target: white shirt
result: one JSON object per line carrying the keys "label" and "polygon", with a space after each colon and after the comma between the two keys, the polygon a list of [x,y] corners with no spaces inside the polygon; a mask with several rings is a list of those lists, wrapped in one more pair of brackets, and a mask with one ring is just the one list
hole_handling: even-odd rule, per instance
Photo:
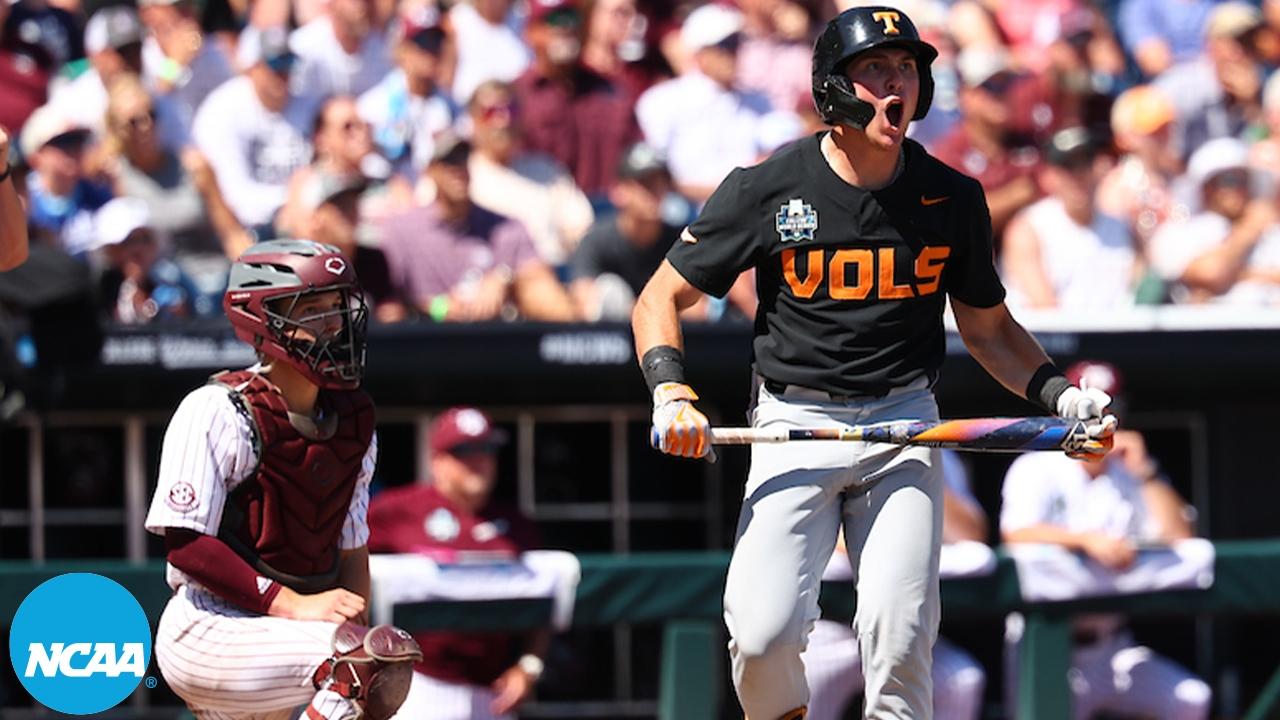
{"label": "white shirt", "polygon": [[[407,170],[416,178],[426,167],[434,149],[435,136],[452,126],[457,116],[457,109],[449,99],[438,92],[426,97],[411,94],[408,89],[405,73],[399,69],[394,69],[377,84],[359,97],[357,107],[359,115],[371,125],[374,141],[387,157],[396,161],[399,169]],[[402,156],[408,150],[410,154]]]}
{"label": "white shirt", "polygon": [[764,155],[800,135],[802,128],[799,120],[793,113],[774,111],[763,95],[726,89],[700,72],[692,72],[658,84],[643,93],[637,101],[636,115],[646,141],[666,157],[673,177],[678,183],[709,186],[717,185],[736,167],[753,165]]}
{"label": "white shirt", "polygon": [[208,159],[216,173],[219,186],[226,201],[241,223],[247,226],[263,225],[271,221],[275,213],[285,202],[288,182],[293,172],[309,163],[312,150],[309,139],[314,111],[314,102],[293,97],[283,113],[271,112],[261,103],[248,77],[241,75],[225,83],[212,92],[197,111],[192,132],[192,140]]}
{"label": "white shirt", "polygon": [[455,101],[461,106],[466,106],[478,85],[488,80],[513,81],[523,73],[532,60],[532,54],[521,38],[522,23],[510,12],[503,24],[493,25],[480,15],[470,3],[458,2],[448,13],[456,37],[458,55],[452,91]]}
{"label": "white shirt", "polygon": [[529,232],[542,259],[552,266],[565,263],[595,219],[590,202],[566,169],[549,156],[536,153],[526,153],[518,156],[509,167],[503,166],[473,152],[469,160],[472,200],[483,209],[521,221]]}
{"label": "white shirt", "polygon": [[[1151,240],[1151,261],[1158,273],[1168,282],[1177,282],[1196,259],[1222,245],[1231,231],[1231,222],[1226,218],[1214,212],[1202,212],[1183,222],[1171,221],[1161,226]],[[1253,281],[1238,282],[1227,292],[1214,298],[1215,302],[1260,306],[1280,306],[1280,285]],[[1246,267],[1253,270],[1266,270],[1280,272],[1280,226],[1273,226],[1264,232],[1249,256]]]}
{"label": "white shirt", "polygon": [[1050,525],[1074,532],[1101,532],[1139,542],[1158,538],[1158,529],[1148,514],[1138,480],[1128,473],[1119,460],[1107,460],[1104,473],[1091,479],[1082,463],[1059,453],[1038,452],[1022,455],[1009,468],[1003,482],[1000,527],[1004,533],[1036,525]]}
{"label": "white shirt", "polygon": [[[1039,247],[1042,270],[1049,281],[1060,309],[1073,311],[1100,310],[1127,307],[1133,304],[1133,279],[1135,252],[1127,227],[1124,222],[1099,214],[1092,226],[1080,225],[1068,214],[1061,200],[1047,196],[1026,208],[1024,217],[1034,231]],[[1005,277],[1011,306],[1026,305],[1025,296],[1018,284],[1018,278],[1010,275]]]}
{"label": "white shirt", "polygon": [[298,63],[291,76],[291,84],[296,94],[320,98],[336,95],[360,95],[374,86],[393,69],[390,50],[386,41],[378,32],[372,31],[365,35],[356,54],[348,54],[338,41],[330,17],[322,16],[293,31],[289,39],[290,47],[298,57]]}
{"label": "white shirt", "polygon": [[[182,528],[209,535],[217,536],[228,495],[255,470],[258,460],[253,445],[253,431],[249,419],[236,408],[227,387],[220,384],[209,384],[194,390],[185,397],[172,417],[164,437],[157,487],[145,522],[148,531],[162,536],[169,527]],[[367,545],[369,533],[367,518],[370,485],[377,459],[377,438],[375,434],[363,459],[339,541],[339,548],[346,551]],[[191,581],[186,575],[170,566],[168,573],[171,586],[176,587]]]}

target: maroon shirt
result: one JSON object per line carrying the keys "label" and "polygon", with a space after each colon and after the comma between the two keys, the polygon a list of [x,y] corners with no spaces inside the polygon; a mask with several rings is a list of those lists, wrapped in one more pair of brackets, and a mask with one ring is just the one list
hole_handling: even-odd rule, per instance
{"label": "maroon shirt", "polygon": [[604,195],[612,185],[620,158],[626,147],[642,138],[634,114],[634,99],[610,81],[587,68],[577,68],[567,83],[540,76],[535,68],[530,68],[514,82],[518,108],[518,118],[528,149],[548,153],[571,170],[577,184],[587,195]]}
{"label": "maroon shirt", "polygon": [[1038,154],[1034,148],[1027,147],[1008,150],[1002,155],[995,157],[985,154],[973,145],[964,126],[960,124],[938,142],[931,152],[936,158],[979,181],[985,192],[989,193],[1023,176],[1033,175],[1039,161]]}
{"label": "maroon shirt", "polygon": [[0,125],[6,129],[11,139],[11,144],[17,145],[21,129],[29,116],[47,100],[47,89],[52,71],[49,60],[40,47],[6,39],[0,46]]}
{"label": "maroon shirt", "polygon": [[[421,553],[443,563],[453,562],[470,552],[514,559],[522,552],[539,546],[535,527],[513,507],[491,503],[474,515],[460,509],[433,486],[420,484],[384,490],[373,497],[369,509],[370,538],[368,545],[371,552],[398,553]],[[423,659],[414,668],[427,675],[448,682],[487,686],[512,665],[523,650],[522,637],[508,633],[489,633],[434,631],[413,633],[423,652]]]}

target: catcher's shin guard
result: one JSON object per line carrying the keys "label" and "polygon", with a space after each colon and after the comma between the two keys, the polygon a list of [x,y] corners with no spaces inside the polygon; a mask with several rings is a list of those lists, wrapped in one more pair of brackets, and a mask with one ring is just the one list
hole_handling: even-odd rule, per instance
{"label": "catcher's shin guard", "polygon": [[316,669],[312,677],[315,689],[332,691],[352,700],[360,720],[385,720],[395,714],[407,696],[412,679],[413,663],[423,658],[420,648],[408,633],[399,628],[385,624],[370,628],[346,621],[336,629],[333,641],[333,654]]}

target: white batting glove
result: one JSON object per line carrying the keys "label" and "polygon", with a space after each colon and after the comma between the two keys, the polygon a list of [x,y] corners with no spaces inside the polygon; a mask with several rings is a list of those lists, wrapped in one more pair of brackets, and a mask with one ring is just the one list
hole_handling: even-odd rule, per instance
{"label": "white batting glove", "polygon": [[1073,386],[1066,389],[1059,397],[1057,403],[1057,414],[1061,417],[1084,422],[1088,439],[1080,445],[1078,451],[1067,453],[1073,457],[1090,460],[1101,459],[1111,448],[1113,435],[1118,424],[1116,416],[1106,411],[1112,401],[1110,395],[1095,388]]}
{"label": "white batting glove", "polygon": [[692,405],[699,398],[689,386],[681,383],[667,382],[656,386],[653,395],[654,408],[652,416],[651,445],[664,453],[682,457],[695,458],[714,455],[710,441],[710,428],[708,418]]}

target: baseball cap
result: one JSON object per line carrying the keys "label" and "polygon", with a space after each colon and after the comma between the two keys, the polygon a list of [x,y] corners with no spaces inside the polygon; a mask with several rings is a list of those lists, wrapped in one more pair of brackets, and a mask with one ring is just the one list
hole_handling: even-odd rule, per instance
{"label": "baseball cap", "polygon": [[1195,188],[1203,188],[1204,184],[1216,175],[1229,170],[1248,169],[1248,149],[1244,142],[1234,138],[1222,137],[1205,142],[1191,155],[1187,167],[1187,176],[1194,184]]}
{"label": "baseball cap", "polygon": [[1044,149],[1044,159],[1048,164],[1060,167],[1071,167],[1078,166],[1091,160],[1098,149],[1099,144],[1096,137],[1086,128],[1078,126],[1061,129],[1053,134],[1046,143]]}
{"label": "baseball cap", "polygon": [[718,4],[710,3],[701,6],[691,12],[682,25],[680,33],[680,40],[688,50],[693,52],[720,44],[732,36],[741,32],[743,27],[743,16],[738,10]]}
{"label": "baseball cap", "polygon": [[400,36],[402,41],[411,43],[423,50],[435,54],[440,52],[446,36],[441,24],[440,12],[435,6],[429,5],[416,8],[401,17]]}
{"label": "baseball cap", "polygon": [[529,7],[529,24],[547,24],[561,26],[577,26],[581,21],[581,12],[574,0],[530,0]]}
{"label": "baseball cap", "polygon": [[1008,52],[1002,48],[984,47],[970,47],[960,52],[955,62],[956,70],[965,86],[970,87],[979,87],[999,74],[1012,72],[1012,65]]}
{"label": "baseball cap", "polygon": [[1205,38],[1239,38],[1260,27],[1263,23],[1263,18],[1260,10],[1253,4],[1237,0],[1233,0],[1218,5],[1212,10],[1205,25]]}
{"label": "baseball cap", "polygon": [[112,199],[97,210],[94,216],[94,240],[90,248],[95,249],[123,243],[135,231],[149,227],[150,221],[150,212],[146,202],[138,198],[125,196]]}
{"label": "baseball cap", "polygon": [[286,29],[281,27],[273,27],[260,30],[246,30],[242,35],[238,52],[238,59],[241,66],[247,68],[261,62],[277,72],[286,72],[291,69],[296,58],[289,44],[289,35]]}
{"label": "baseball cap", "polygon": [[628,147],[624,152],[618,168],[617,174],[620,179],[637,179],[655,172],[669,173],[669,169],[663,157],[656,149],[644,142],[637,142]]}
{"label": "baseball cap", "polygon": [[144,31],[136,11],[131,7],[117,5],[102,8],[92,15],[86,24],[84,34],[84,44],[86,52],[91,54],[110,49],[118,50],[127,46],[142,43]]}
{"label": "baseball cap", "polygon": [[334,201],[347,194],[358,194],[368,187],[368,181],[361,175],[338,174],[321,171],[316,171],[311,173],[303,185],[301,191],[301,199],[304,207],[308,210],[313,211],[328,202]]}
{"label": "baseball cap", "polygon": [[439,163],[447,165],[466,167],[473,146],[470,142],[452,131],[445,131],[435,137],[431,159],[431,163]]}
{"label": "baseball cap", "polygon": [[433,453],[451,453],[463,446],[477,447],[493,450],[507,443],[507,433],[500,429],[494,427],[489,417],[477,408],[471,407],[454,407],[447,410],[436,418],[429,427],[430,447]]}
{"label": "baseball cap", "polygon": [[20,138],[20,145],[23,157],[28,158],[57,138],[64,136],[77,135],[84,139],[88,139],[89,130],[51,105],[47,104],[36,109],[24,123]]}
{"label": "baseball cap", "polygon": [[1121,93],[1114,102],[1111,112],[1111,125],[1114,133],[1149,135],[1175,120],[1176,113],[1172,102],[1165,93],[1153,85],[1137,85]]}

